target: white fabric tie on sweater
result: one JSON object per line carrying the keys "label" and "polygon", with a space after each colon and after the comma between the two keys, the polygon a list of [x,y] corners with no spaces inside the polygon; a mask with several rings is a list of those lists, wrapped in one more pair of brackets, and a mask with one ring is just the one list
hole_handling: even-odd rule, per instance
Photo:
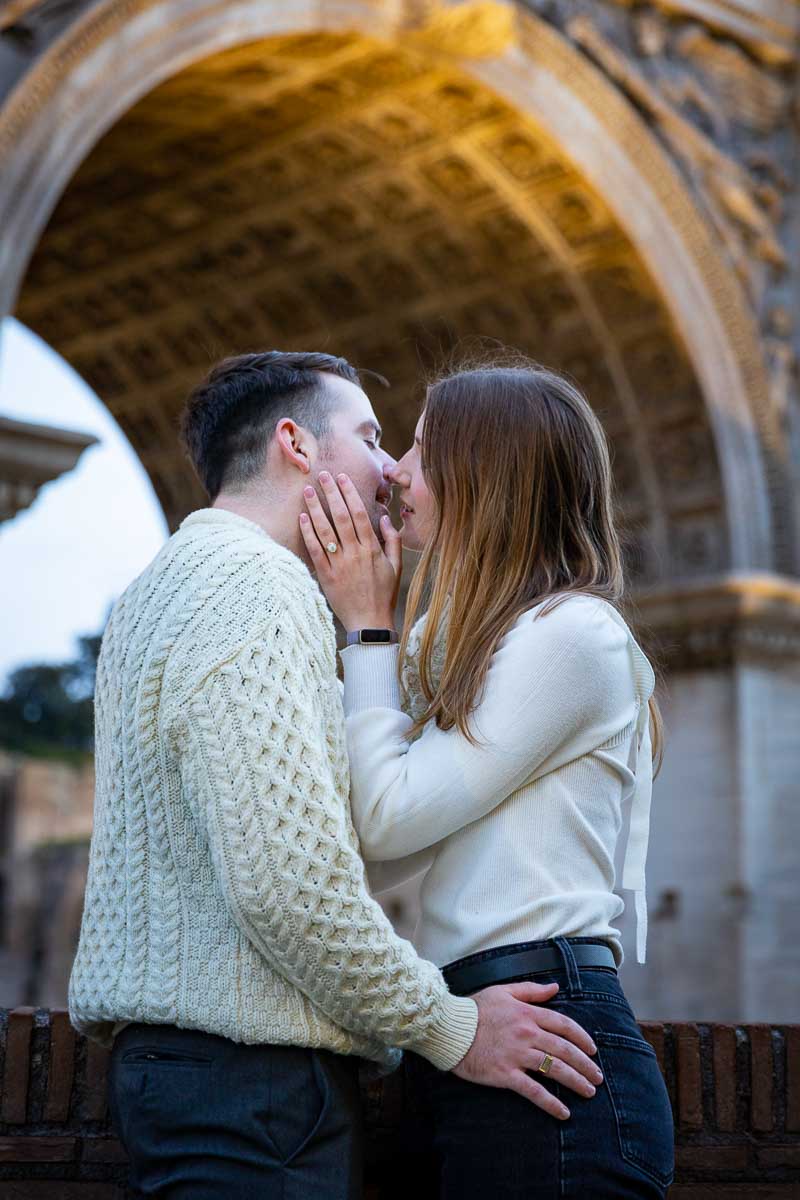
{"label": "white fabric tie on sweater", "polygon": [[622,881],[623,888],[633,891],[636,920],[636,947],[637,961],[643,964],[646,960],[646,947],[648,927],[648,918],[646,896],[646,861],[649,839],[650,812],[652,785],[652,757],[649,727],[649,705],[646,699],[639,704],[635,738],[632,745],[631,764],[635,777],[631,800],[628,838],[623,866]]}
{"label": "white fabric tie on sweater", "polygon": [[[652,678],[652,669],[632,637],[629,644],[637,690],[638,707],[635,736],[632,740],[629,765],[634,777],[631,793],[625,799],[630,799],[629,826],[622,873],[622,887],[633,892],[636,921],[636,954],[638,963],[645,964],[648,926],[648,916],[646,896],[646,862],[649,842],[650,816],[653,777],[649,713],[649,696],[651,688],[646,690],[646,681]],[[619,626],[627,630],[627,625],[614,609],[608,612]]]}

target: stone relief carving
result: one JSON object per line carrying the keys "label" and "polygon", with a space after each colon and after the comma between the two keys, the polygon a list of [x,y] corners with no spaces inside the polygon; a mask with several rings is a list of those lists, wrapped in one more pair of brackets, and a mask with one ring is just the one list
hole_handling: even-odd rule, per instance
{"label": "stone relief carving", "polygon": [[698,24],[675,25],[656,10],[635,11],[631,18],[634,42],[639,54],[648,64],[648,77],[656,83],[665,97],[682,110],[695,109],[719,141],[728,138],[733,122],[762,134],[771,133],[786,120],[791,103],[791,82],[770,74],[762,64],[756,64],[737,44],[719,41]]}
{"label": "stone relief carving", "polygon": [[[655,0],[655,7],[661,12],[675,18],[686,18],[702,22],[706,28],[744,45],[752,55],[769,65],[786,65],[795,62],[797,51],[796,43],[797,31],[792,11],[792,4],[780,5],[750,2],[746,0]],[[613,0],[622,7],[634,8],[634,0]]]}
{"label": "stone relief carving", "polygon": [[431,52],[459,58],[488,58],[503,53],[514,40],[516,15],[513,5],[493,0],[468,0],[456,6],[448,5],[441,0],[406,0],[406,32],[404,36],[409,45]]}
{"label": "stone relief carving", "polygon": [[724,528],[708,519],[703,512],[682,517],[676,517],[671,520],[669,542],[671,554],[670,570],[679,578],[695,574],[714,573],[724,565],[726,554],[726,538]]}
{"label": "stone relief carving", "polygon": [[7,29],[15,24],[36,6],[39,0],[7,0],[0,8],[0,31]]}
{"label": "stone relief carving", "polygon": [[794,324],[790,310],[784,305],[776,305],[767,313],[764,345],[770,380],[770,396],[773,407],[784,429],[788,432],[791,417],[790,408],[796,404],[800,379],[800,361],[791,340]]}
{"label": "stone relief carving", "polygon": [[45,29],[48,24],[59,21],[78,11],[83,5],[83,0],[6,0],[0,6],[0,34],[7,31],[16,33],[23,38],[32,38],[38,29]]}
{"label": "stone relief carving", "polygon": [[[731,154],[722,149],[680,112],[675,101],[691,99],[698,94],[696,82],[688,90],[672,80],[666,85],[651,81],[633,61],[604,35],[590,18],[579,15],[568,22],[568,33],[628,94],[649,116],[694,185],[697,194],[729,255],[754,305],[760,304],[767,281],[765,266],[782,270],[787,266],[786,254],[779,240],[776,213],[781,200],[774,189],[766,193],[763,185]],[[726,118],[718,104],[704,93],[702,107],[720,127]],[[649,22],[640,46],[657,52],[653,22]],[[730,88],[731,59],[726,56],[724,69],[717,65],[717,79],[725,78],[725,87]],[[759,107],[749,103],[746,112],[753,113]],[[776,107],[775,93],[770,92],[774,111]]]}
{"label": "stone relief carving", "polygon": [[761,134],[771,133],[787,119],[792,96],[791,83],[775,77],[755,62],[741,49],[733,43],[721,43],[697,25],[690,25],[682,30],[673,41],[677,53],[695,66],[707,89],[717,97],[717,109],[721,114],[728,133],[728,121],[735,121]]}

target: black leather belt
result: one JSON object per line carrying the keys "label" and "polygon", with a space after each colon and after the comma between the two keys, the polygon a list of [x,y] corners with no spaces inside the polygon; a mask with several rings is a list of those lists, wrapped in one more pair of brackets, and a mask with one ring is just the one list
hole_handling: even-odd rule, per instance
{"label": "black leather belt", "polygon": [[[532,974],[547,973],[564,968],[564,959],[557,946],[544,946],[527,950],[515,951],[460,966],[444,967],[442,973],[452,994],[463,996],[492,985],[510,982]],[[569,944],[577,966],[585,968],[599,967],[616,969],[616,962],[611,948],[604,942]]]}

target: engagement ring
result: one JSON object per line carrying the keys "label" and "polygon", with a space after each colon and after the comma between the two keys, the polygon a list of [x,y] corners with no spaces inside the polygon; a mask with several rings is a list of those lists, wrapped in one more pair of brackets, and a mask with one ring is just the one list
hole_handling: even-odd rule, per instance
{"label": "engagement ring", "polygon": [[338,544],[335,542],[329,542],[326,547],[328,553],[333,554],[337,552],[338,548]]}

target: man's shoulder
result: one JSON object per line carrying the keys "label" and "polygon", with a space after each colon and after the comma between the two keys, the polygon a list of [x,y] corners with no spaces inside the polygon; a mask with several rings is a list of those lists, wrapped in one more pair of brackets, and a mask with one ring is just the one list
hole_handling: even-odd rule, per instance
{"label": "man's shoulder", "polygon": [[232,570],[229,583],[225,590],[225,606],[218,614],[223,621],[234,620],[244,629],[257,630],[272,620],[273,615],[282,615],[289,621],[320,623],[326,626],[331,623],[330,613],[316,580],[302,561],[294,554],[273,542],[254,540],[241,547],[239,566]]}
{"label": "man's shoulder", "polygon": [[[256,530],[242,530],[220,540],[212,570],[206,563],[188,588],[185,624],[171,655],[166,680],[175,692],[192,691],[216,670],[250,648],[277,642],[317,647],[327,666],[330,658],[335,673],[335,637],[331,615],[317,583],[303,562],[293,553]],[[191,547],[187,547],[188,559],[192,560]]]}
{"label": "man's shoulder", "polygon": [[177,573],[187,575],[195,589],[213,593],[223,590],[229,593],[229,601],[245,615],[248,610],[247,597],[255,595],[265,599],[274,596],[284,600],[290,596],[301,602],[314,603],[319,592],[316,582],[300,558],[268,535],[254,523],[223,510],[206,509],[190,514],[170,540],[174,562],[170,564]]}
{"label": "man's shoulder", "polygon": [[253,623],[264,603],[293,604],[316,608],[321,593],[315,580],[303,562],[294,554],[268,537],[248,522],[240,528],[221,525],[202,528],[183,525],[169,538],[155,557],[123,591],[113,606],[110,615],[110,624],[121,619],[157,622],[165,617],[168,609],[180,627],[188,628],[195,620],[205,624],[214,619]]}

